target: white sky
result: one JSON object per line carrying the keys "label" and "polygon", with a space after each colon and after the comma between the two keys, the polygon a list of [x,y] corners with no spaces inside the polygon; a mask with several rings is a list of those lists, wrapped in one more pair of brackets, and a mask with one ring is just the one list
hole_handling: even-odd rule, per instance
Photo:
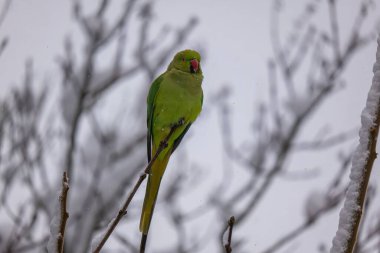
{"label": "white sky", "polygon": [[[269,32],[271,1],[231,0],[195,0],[191,1],[159,0],[155,6],[155,27],[168,23],[174,26],[180,26],[186,23],[190,16],[197,15],[200,22],[183,48],[201,47],[207,52],[203,63],[205,100],[205,106],[208,102],[207,98],[221,86],[227,84],[233,86],[232,109],[234,113],[233,123],[235,144],[241,144],[247,137],[251,124],[254,105],[267,96],[267,59],[272,55]],[[10,39],[8,47],[0,57],[0,97],[6,96],[7,87],[21,81],[24,70],[25,59],[29,58],[33,59],[37,83],[41,83],[45,80],[51,81],[53,86],[59,83],[59,73],[55,58],[63,52],[63,40],[68,33],[77,39],[78,30],[71,20],[71,1],[47,0],[33,0],[27,1],[13,0],[8,16],[0,29],[0,39],[7,35]],[[292,169],[322,167],[319,179],[305,182],[295,182],[282,180],[273,187],[269,197],[262,202],[262,206],[248,222],[236,231],[238,235],[249,235],[251,241],[246,245],[249,252],[256,252],[265,247],[289,228],[289,224],[297,223],[302,215],[303,209],[294,202],[295,208],[288,208],[289,202],[303,200],[309,193],[302,190],[311,185],[323,190],[323,183],[328,181],[332,175],[328,169],[335,169],[337,165],[330,161],[337,156],[331,153],[328,159],[312,158],[305,154],[303,161],[291,161]],[[332,133],[350,129],[359,125],[359,118],[371,81],[376,45],[372,43],[353,59],[346,71],[347,90],[319,109],[320,117],[313,120],[302,134],[303,139],[311,139],[322,126],[328,124]],[[200,120],[192,127],[191,136],[185,147],[191,154],[194,161],[211,169],[206,173],[214,179],[205,183],[209,185],[216,184],[221,178],[222,160],[220,156],[219,121],[215,111],[201,116]],[[338,212],[328,215],[329,222],[317,225],[317,229],[305,235],[306,239],[299,243],[298,252],[303,252],[310,247],[309,242],[316,244],[322,239],[331,240],[336,228]],[[358,9],[357,1],[339,1],[339,19],[343,38],[347,37],[348,29],[352,23],[352,18]],[[286,31],[292,23],[295,15],[302,10],[304,1],[286,1],[283,27]],[[318,24],[327,25],[326,15],[317,15]],[[199,201],[202,190],[192,199],[195,203]],[[216,150],[215,154],[216,158],[210,159],[210,150]],[[157,235],[157,239],[152,239],[152,244],[156,244],[162,238]],[[318,159],[317,165],[310,164],[310,159]],[[171,165],[173,170],[177,161],[172,160]],[[327,12],[324,4],[320,12]],[[371,22],[364,24],[373,24],[374,18],[372,14]],[[379,174],[377,163],[374,172]],[[380,0],[375,0],[376,5],[380,5]],[[364,30],[373,27],[366,25]],[[1,7],[5,0],[0,0]],[[87,5],[93,1],[86,1]],[[239,176],[233,180],[240,180]],[[165,176],[170,177],[170,172]],[[349,145],[357,145],[353,142]]]}

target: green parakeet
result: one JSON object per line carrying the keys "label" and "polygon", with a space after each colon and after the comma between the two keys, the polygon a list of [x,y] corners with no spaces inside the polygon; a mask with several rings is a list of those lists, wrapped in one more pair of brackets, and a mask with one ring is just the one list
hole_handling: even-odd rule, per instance
{"label": "green parakeet", "polygon": [[144,202],[141,215],[140,226],[140,230],[146,239],[150,225],[161,181],[171,155],[178,146],[186,133],[201,111],[203,100],[203,92],[201,87],[203,76],[200,64],[201,58],[198,52],[191,50],[185,50],[176,54],[165,72],[158,77],[151,85],[147,99],[147,144],[148,162],[154,156],[160,144],[169,134],[173,125],[177,124],[180,120],[183,123],[174,130],[167,142],[168,146],[164,149],[153,163],[148,180]]}

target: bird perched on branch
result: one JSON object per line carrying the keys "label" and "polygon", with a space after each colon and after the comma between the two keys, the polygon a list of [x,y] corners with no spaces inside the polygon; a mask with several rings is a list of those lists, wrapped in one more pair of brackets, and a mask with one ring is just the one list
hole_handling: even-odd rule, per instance
{"label": "bird perched on branch", "polygon": [[140,226],[140,230],[142,233],[140,252],[144,252],[148,233],[161,181],[171,155],[176,149],[192,124],[196,119],[202,109],[203,97],[202,85],[203,76],[200,63],[201,59],[199,52],[191,50],[184,50],[176,54],[165,72],[158,77],[151,85],[147,99],[147,147],[148,161],[150,162],[155,155],[161,144],[165,141],[166,146],[152,162],[152,166],[148,177],[148,181],[141,215]]}

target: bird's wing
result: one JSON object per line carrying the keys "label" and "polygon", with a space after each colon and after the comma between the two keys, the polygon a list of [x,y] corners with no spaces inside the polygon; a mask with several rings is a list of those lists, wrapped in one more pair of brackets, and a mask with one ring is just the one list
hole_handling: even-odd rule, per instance
{"label": "bird's wing", "polygon": [[182,132],[179,137],[178,136],[176,140],[175,138],[173,145],[171,153],[173,153],[176,149],[180,143],[190,127],[192,123],[193,122],[189,122],[186,126]]}
{"label": "bird's wing", "polygon": [[203,92],[202,90],[201,99],[201,108],[203,105],[203,100],[204,94],[203,96]]}
{"label": "bird's wing", "polygon": [[147,99],[147,130],[148,128],[147,137],[147,151],[148,161],[149,163],[152,157],[151,150],[152,141],[153,137],[153,133],[152,129],[153,125],[153,119],[155,104],[155,99],[159,89],[161,83],[164,78],[164,74],[163,74],[154,80],[149,91],[149,93]]}
{"label": "bird's wing", "polygon": [[[183,138],[191,126],[193,122],[189,122],[186,126],[183,131],[178,138],[174,141],[173,146],[171,153],[173,153],[181,142]],[[201,102],[201,107],[203,104],[203,91],[200,98]]]}

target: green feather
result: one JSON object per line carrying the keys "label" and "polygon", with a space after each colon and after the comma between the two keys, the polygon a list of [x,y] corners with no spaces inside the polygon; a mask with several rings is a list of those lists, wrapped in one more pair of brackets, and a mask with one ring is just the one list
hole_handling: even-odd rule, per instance
{"label": "green feather", "polygon": [[193,122],[189,123],[178,138],[174,141],[173,146],[171,153],[173,153],[181,142],[183,138],[189,129],[192,123]]}
{"label": "green feather", "polygon": [[203,78],[202,71],[200,65],[200,56],[198,52],[190,50],[178,52],[170,64],[166,72],[161,75],[152,83],[147,99],[147,126],[148,130],[147,139],[148,162],[154,156],[160,144],[169,134],[173,125],[177,123],[180,119],[184,119],[184,124],[175,129],[168,141],[167,148],[163,150],[154,162],[148,180],[140,222],[140,230],[144,235],[148,234],[149,229],[161,181],[171,154],[178,146],[193,122],[195,121],[201,110],[203,102],[203,92],[201,86]]}
{"label": "green feather", "polygon": [[147,99],[147,130],[148,128],[147,137],[147,152],[148,162],[150,162],[151,158],[151,151],[152,133],[153,112],[154,110],[154,101],[161,82],[162,82],[164,74],[163,74],[158,77],[158,78],[154,80],[149,91]]}

